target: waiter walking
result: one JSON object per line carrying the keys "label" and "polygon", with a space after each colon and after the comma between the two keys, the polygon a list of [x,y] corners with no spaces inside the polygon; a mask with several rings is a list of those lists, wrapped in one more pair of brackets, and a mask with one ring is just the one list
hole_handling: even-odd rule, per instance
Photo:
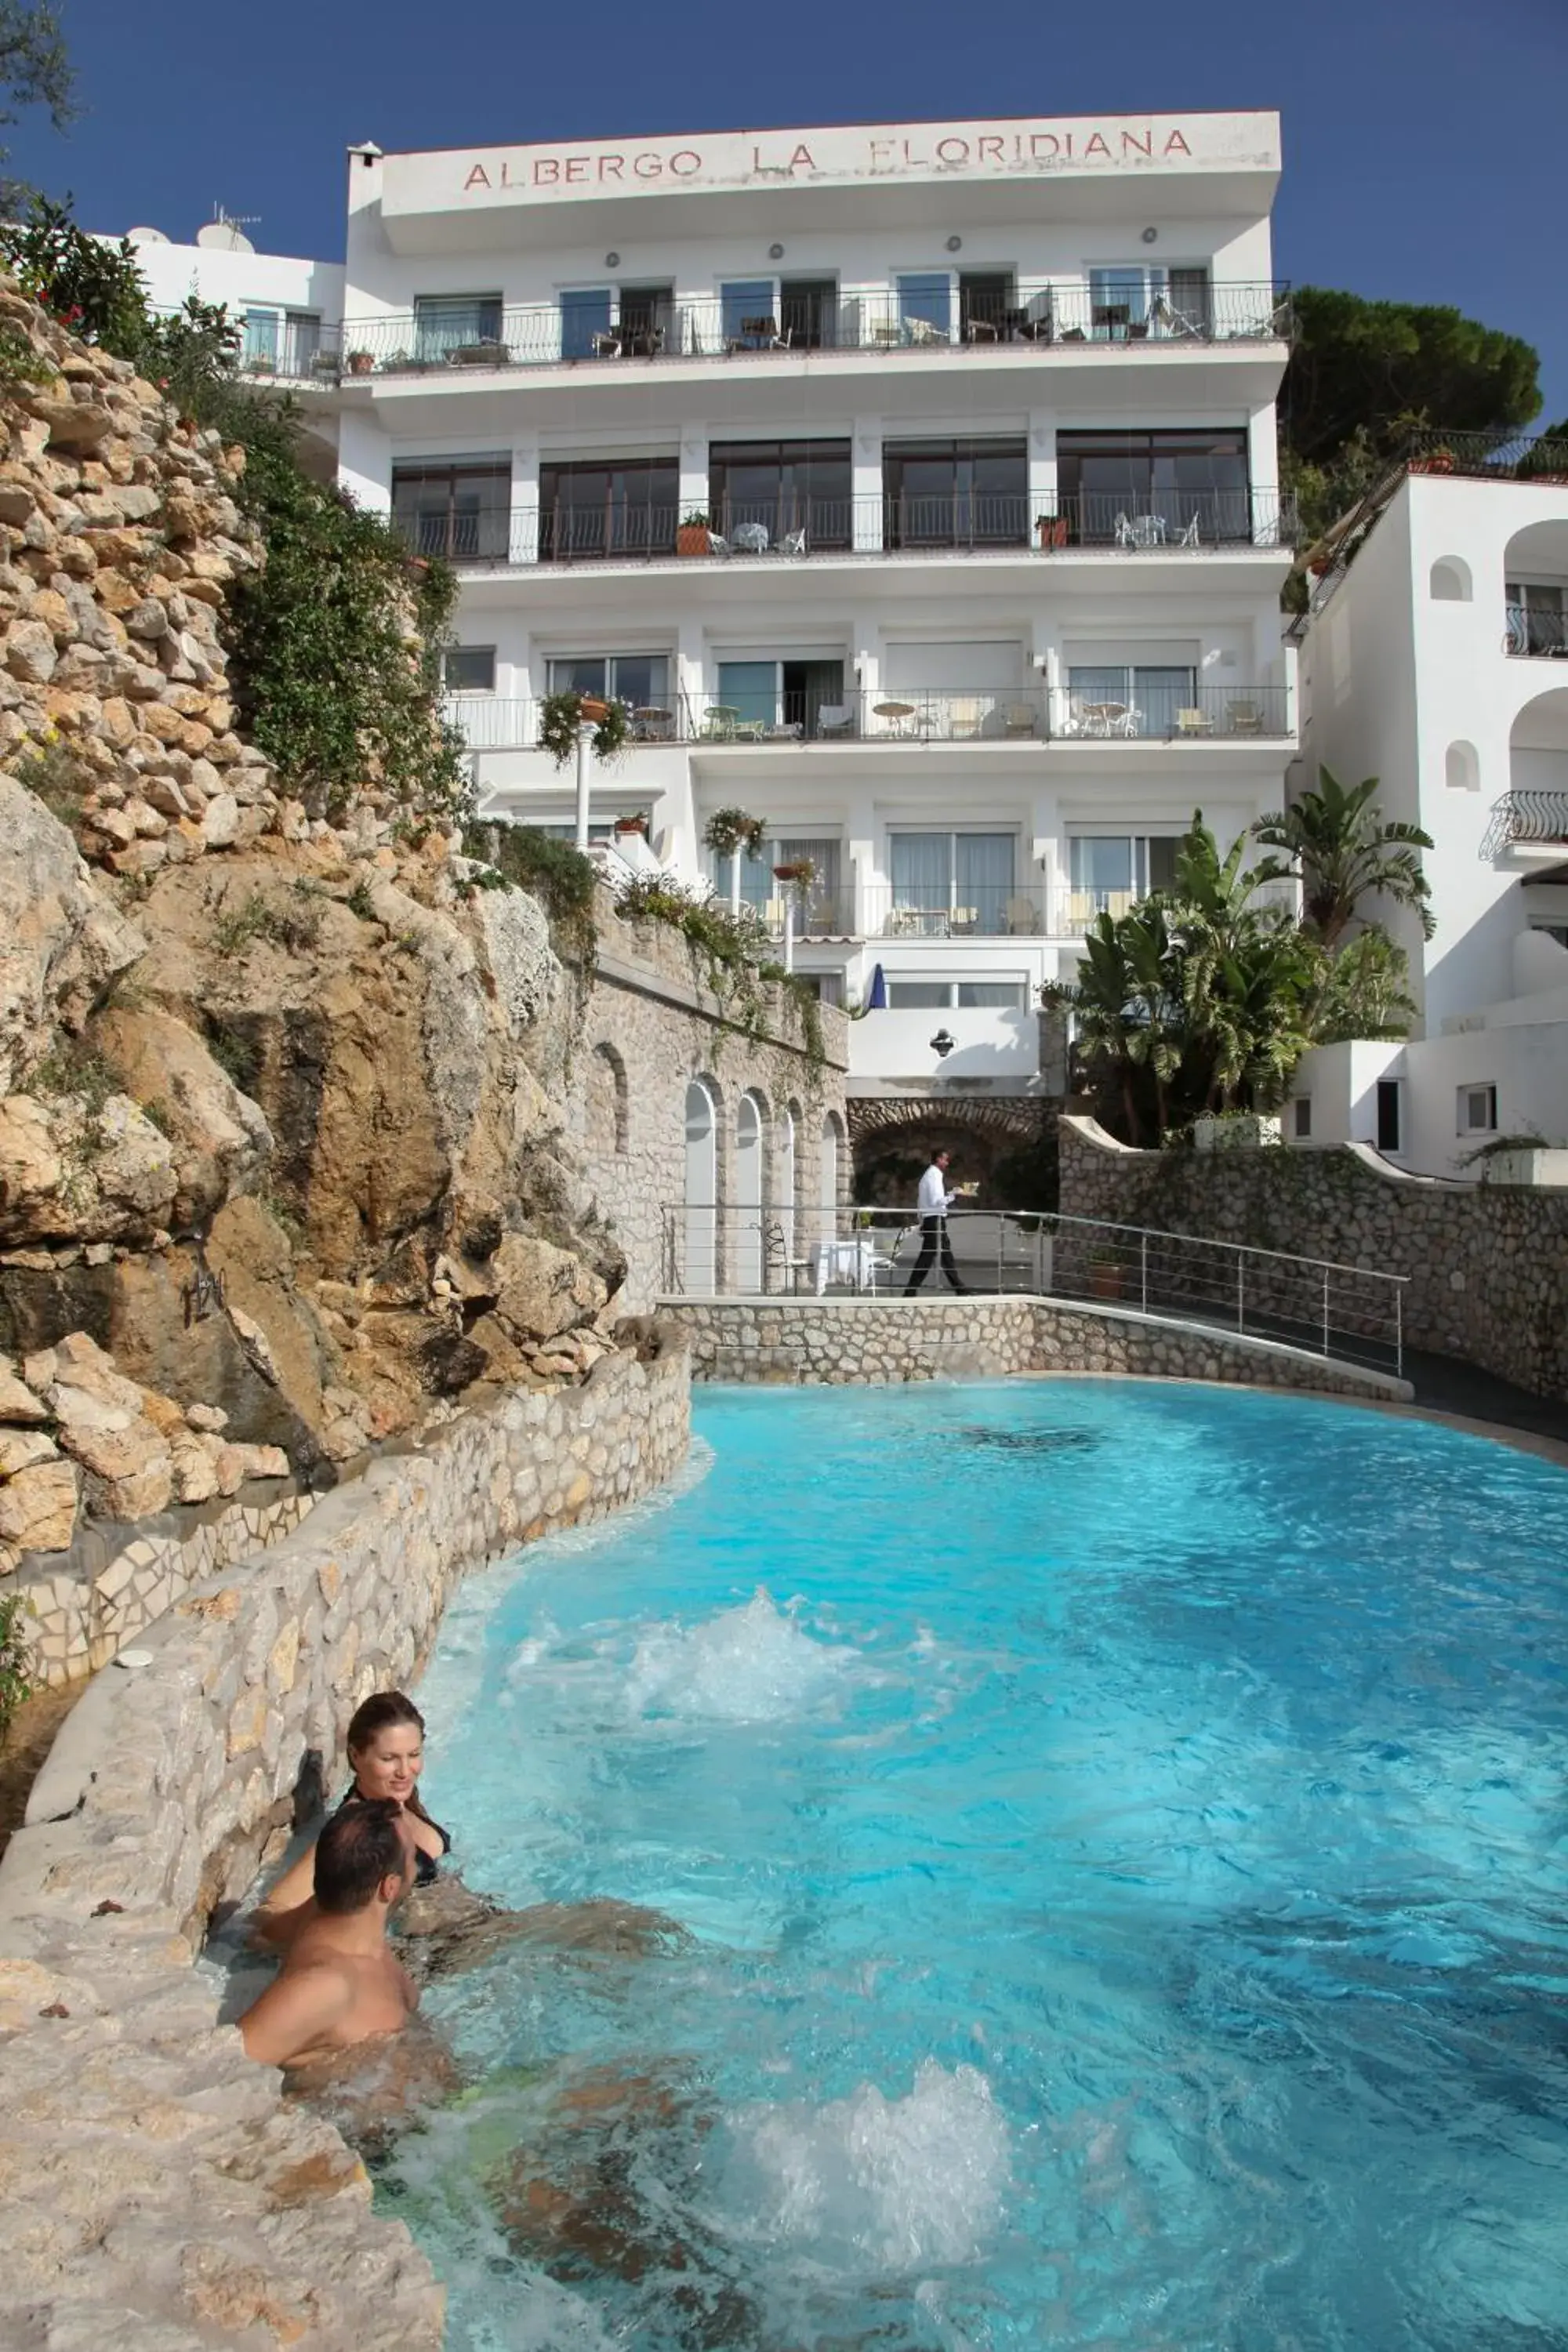
{"label": "waiter walking", "polygon": [[945,1179],[951,1158],[947,1150],[937,1150],[920,1182],[918,1204],[921,1226],[921,1250],[907,1284],[906,1297],[921,1289],[940,1251],[941,1267],[956,1293],[967,1293],[969,1286],[960,1280],[953,1255],[947,1221],[948,1210],[960,1194],[947,1191]]}

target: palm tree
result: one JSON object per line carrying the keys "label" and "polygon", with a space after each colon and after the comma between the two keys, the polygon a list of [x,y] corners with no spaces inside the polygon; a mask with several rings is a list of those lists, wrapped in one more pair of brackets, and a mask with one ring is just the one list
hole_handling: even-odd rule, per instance
{"label": "palm tree", "polygon": [[1251,828],[1258,842],[1288,853],[1285,861],[1270,860],[1259,871],[1260,880],[1298,877],[1303,887],[1303,922],[1326,947],[1333,947],[1355,916],[1362,899],[1376,894],[1419,911],[1424,937],[1431,939],[1436,926],[1429,906],[1430,887],[1416,853],[1433,848],[1432,839],[1416,825],[1382,821],[1373,801],[1379,781],[1373,776],[1347,791],[1323,765],[1318,790],[1308,790],[1282,814],[1268,815]]}

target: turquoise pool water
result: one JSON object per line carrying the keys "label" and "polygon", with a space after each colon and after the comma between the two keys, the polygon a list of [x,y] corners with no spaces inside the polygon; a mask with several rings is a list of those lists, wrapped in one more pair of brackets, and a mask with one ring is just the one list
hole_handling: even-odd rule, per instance
{"label": "turquoise pool water", "polygon": [[701,1395],[694,1468],[674,1496],[472,1580],[452,1607],[421,1699],[432,1722],[426,1789],[471,1879],[510,1904],[609,1895],[669,1914],[692,1940],[645,1958],[506,1952],[426,1996],[481,2085],[402,2145],[380,2188],[450,2281],[453,2352],[741,2345],[770,2352],[1127,2346],[1138,2352],[1523,2352],[1568,2346],[1568,1651],[1563,1471],[1428,1424],[1268,1393],[1078,1381]]}

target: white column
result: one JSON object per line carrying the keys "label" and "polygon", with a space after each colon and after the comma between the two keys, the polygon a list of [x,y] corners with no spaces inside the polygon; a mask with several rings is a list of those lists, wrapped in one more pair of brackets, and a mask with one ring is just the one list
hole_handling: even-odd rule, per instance
{"label": "white column", "polygon": [[1057,432],[1055,412],[1031,408],[1027,441],[1027,478],[1031,541],[1037,545],[1041,543],[1037,524],[1040,518],[1058,515],[1058,480],[1056,439]]}
{"label": "white column", "polygon": [[589,845],[591,762],[594,758],[592,729],[586,723],[579,725],[576,740],[575,806],[575,845],[579,852],[585,852]]}
{"label": "white column", "polygon": [[883,544],[883,488],[882,458],[883,421],[880,415],[855,417],[852,439],[853,546],[858,551],[879,550]]}
{"label": "white column", "polygon": [[682,427],[679,455],[679,483],[678,501],[678,520],[689,512],[709,512],[710,488],[708,432],[704,425]]}
{"label": "white column", "polygon": [[540,539],[540,469],[537,435],[518,436],[512,442],[509,560],[512,564],[532,564],[538,561]]}
{"label": "white column", "polygon": [[1279,490],[1275,410],[1271,404],[1253,413],[1248,421],[1248,476],[1252,491],[1254,541],[1261,545],[1278,543]]}
{"label": "white column", "polygon": [[705,676],[706,635],[700,617],[682,615],[678,624],[676,660],[676,682],[688,732],[700,725],[702,715],[710,700]]}

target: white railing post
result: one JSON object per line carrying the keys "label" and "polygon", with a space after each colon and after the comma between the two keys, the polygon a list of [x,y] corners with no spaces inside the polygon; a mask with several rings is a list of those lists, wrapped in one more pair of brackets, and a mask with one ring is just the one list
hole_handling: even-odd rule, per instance
{"label": "white railing post", "polygon": [[1322,1287],[1322,1351],[1326,1359],[1330,1352],[1331,1317],[1330,1296],[1330,1269],[1326,1264],[1323,1268]]}
{"label": "white railing post", "polygon": [[1141,1312],[1148,1313],[1148,1234],[1145,1231],[1141,1236]]}
{"label": "white railing post", "polygon": [[1245,1255],[1243,1250],[1237,1249],[1237,1310],[1238,1333],[1245,1329]]}

